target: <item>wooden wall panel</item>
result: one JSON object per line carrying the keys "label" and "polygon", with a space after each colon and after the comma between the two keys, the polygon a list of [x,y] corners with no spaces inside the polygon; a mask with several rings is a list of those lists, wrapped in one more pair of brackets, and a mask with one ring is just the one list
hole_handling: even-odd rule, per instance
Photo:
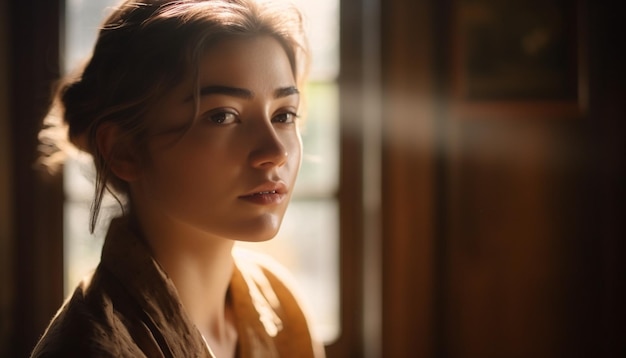
{"label": "wooden wall panel", "polygon": [[435,350],[434,320],[435,316],[435,203],[436,191],[435,172],[436,140],[433,50],[431,14],[433,10],[428,1],[396,1],[384,1],[382,24],[383,45],[382,50],[382,95],[383,105],[381,121],[383,138],[382,195],[383,228],[382,232],[383,262],[383,357],[431,357]]}
{"label": "wooden wall panel", "polygon": [[555,154],[563,139],[560,133],[552,131],[553,120],[527,120],[521,121],[468,120],[451,122],[448,140],[450,144],[449,217],[449,235],[447,239],[447,254],[448,275],[445,279],[447,288],[446,327],[449,357],[549,357],[562,356],[565,324],[565,308],[563,304],[567,298],[567,289],[564,274],[568,240],[560,232],[563,222],[554,201],[563,159]]}
{"label": "wooden wall panel", "polygon": [[[617,11],[603,2],[551,2],[549,6],[565,6],[568,36],[574,36],[567,63],[580,66],[572,83],[580,87],[555,100],[533,98],[533,93],[524,93],[525,98],[488,99],[461,98],[455,90],[459,54],[453,37],[456,1],[416,1],[394,0],[382,2],[383,144],[383,357],[542,357],[581,356],[615,357],[624,352],[623,324],[624,230],[623,212],[625,94],[623,56],[618,53],[619,23],[615,18]],[[532,12],[527,3],[520,1],[518,5]],[[499,4],[496,0],[470,3]]]}

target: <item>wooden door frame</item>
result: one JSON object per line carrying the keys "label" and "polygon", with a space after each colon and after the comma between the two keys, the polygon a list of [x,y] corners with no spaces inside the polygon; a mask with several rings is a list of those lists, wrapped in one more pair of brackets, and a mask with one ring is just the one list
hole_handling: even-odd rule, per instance
{"label": "wooden door frame", "polygon": [[9,2],[9,35],[9,101],[10,105],[11,151],[13,153],[11,191],[13,195],[11,206],[13,221],[11,242],[13,262],[11,286],[7,288],[12,294],[12,307],[10,321],[12,329],[10,356],[27,356],[45,327],[62,302],[63,294],[63,202],[62,179],[60,175],[52,175],[46,170],[37,166],[37,135],[41,127],[41,120],[48,108],[53,83],[60,77],[60,24],[62,9],[62,0],[23,0]]}

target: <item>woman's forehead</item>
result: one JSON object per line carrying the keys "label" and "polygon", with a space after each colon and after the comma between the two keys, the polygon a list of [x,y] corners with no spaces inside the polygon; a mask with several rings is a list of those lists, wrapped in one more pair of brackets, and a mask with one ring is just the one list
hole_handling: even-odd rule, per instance
{"label": "woman's forehead", "polygon": [[208,48],[181,80],[178,84],[164,91],[161,104],[192,101],[196,95],[218,94],[242,98],[247,97],[252,98],[258,95],[274,98],[286,97],[285,93],[291,95],[299,93],[290,62],[283,48],[278,41],[270,36],[243,37],[229,38],[219,42]]}
{"label": "woman's forehead", "polygon": [[285,51],[278,41],[269,36],[257,36],[253,37],[224,39],[208,49],[198,61],[197,82],[201,87],[210,86],[228,86],[238,88],[244,88],[254,92],[266,89],[273,91],[277,88],[295,86],[296,82],[290,62]]}

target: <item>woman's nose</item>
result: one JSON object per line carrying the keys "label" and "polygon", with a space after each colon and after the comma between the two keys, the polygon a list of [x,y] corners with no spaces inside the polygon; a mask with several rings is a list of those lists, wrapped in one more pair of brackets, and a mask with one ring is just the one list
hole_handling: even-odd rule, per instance
{"label": "woman's nose", "polygon": [[289,154],[285,145],[271,124],[268,124],[255,129],[253,149],[250,154],[250,161],[252,166],[260,168],[279,166],[283,165],[286,161]]}

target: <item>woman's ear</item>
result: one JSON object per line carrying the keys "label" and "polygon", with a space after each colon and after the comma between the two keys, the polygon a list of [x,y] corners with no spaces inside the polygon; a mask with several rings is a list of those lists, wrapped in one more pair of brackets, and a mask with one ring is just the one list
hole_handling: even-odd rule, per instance
{"label": "woman's ear", "polygon": [[131,182],[135,181],[139,178],[141,171],[140,163],[141,162],[133,143],[130,140],[130,136],[124,136],[119,126],[116,124],[108,122],[99,126],[96,132],[96,146],[114,175],[127,182]]}

